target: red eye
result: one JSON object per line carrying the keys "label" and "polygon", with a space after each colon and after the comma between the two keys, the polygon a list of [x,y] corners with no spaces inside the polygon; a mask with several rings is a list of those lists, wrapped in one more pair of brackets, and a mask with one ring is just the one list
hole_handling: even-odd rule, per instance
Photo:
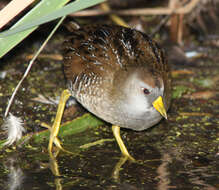
{"label": "red eye", "polygon": [[146,88],[143,89],[144,94],[148,95],[149,93],[150,95],[150,91]]}

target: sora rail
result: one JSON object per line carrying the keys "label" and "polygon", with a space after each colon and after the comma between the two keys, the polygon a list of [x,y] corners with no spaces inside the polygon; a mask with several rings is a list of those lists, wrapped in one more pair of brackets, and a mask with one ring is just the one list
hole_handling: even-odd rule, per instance
{"label": "sora rail", "polygon": [[158,123],[163,117],[167,118],[166,110],[170,107],[171,88],[170,71],[163,50],[151,39],[145,34],[136,30],[114,25],[87,25],[75,30],[69,35],[64,43],[64,71],[69,89],[64,91],[61,97],[61,104],[58,109],[57,117],[54,123],[50,138],[49,151],[51,152],[53,142],[60,147],[57,137],[58,132],[65,101],[72,96],[89,111],[98,117],[112,124],[113,132],[123,155],[128,156],[132,161],[133,159],[129,154],[120,136],[120,127],[127,128],[138,131],[144,130]]}

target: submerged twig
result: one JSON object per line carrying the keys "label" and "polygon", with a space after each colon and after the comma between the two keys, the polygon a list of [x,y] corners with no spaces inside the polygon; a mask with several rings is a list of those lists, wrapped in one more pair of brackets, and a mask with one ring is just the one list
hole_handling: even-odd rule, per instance
{"label": "submerged twig", "polygon": [[93,146],[100,145],[101,145],[106,142],[110,142],[115,140],[113,139],[101,139],[99,140],[98,140],[94,142],[85,144],[80,146],[80,148],[85,149],[87,149]]}

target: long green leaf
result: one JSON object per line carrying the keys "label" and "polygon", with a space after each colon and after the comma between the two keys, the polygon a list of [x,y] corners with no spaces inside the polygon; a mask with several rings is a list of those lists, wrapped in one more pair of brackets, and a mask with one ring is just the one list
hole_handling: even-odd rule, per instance
{"label": "long green leaf", "polygon": [[[60,130],[58,136],[62,138],[67,137],[65,136],[76,134],[84,131],[89,127],[96,127],[102,125],[103,125],[104,122],[94,116],[90,114],[84,114],[84,115],[78,118],[77,118],[70,122],[60,127]],[[46,131],[43,131],[34,135],[33,136],[34,142],[39,143],[43,141],[44,141],[45,138],[49,139],[50,131],[48,130],[44,130]]]}
{"label": "long green leaf", "polygon": [[[39,3],[24,16],[11,28],[14,28],[22,24],[32,22],[33,19],[37,17],[41,17],[61,7],[66,4],[69,0],[41,0]],[[0,38],[0,58],[13,48],[15,46],[32,32],[38,27],[35,27],[28,30],[14,34],[14,35],[2,38]]]}
{"label": "long green leaf", "polygon": [[38,26],[45,23],[69,14],[75,12],[89,7],[105,1],[106,0],[92,0],[94,1],[87,0],[83,0],[83,4],[79,1],[74,2],[70,3],[64,7],[57,10],[53,12],[39,18],[37,18],[31,22],[29,23],[18,26],[10,30],[0,33],[0,38],[6,37],[19,32],[29,29],[33,27]]}
{"label": "long green leaf", "polygon": [[[64,10],[59,11],[54,14],[51,14],[55,11],[56,11],[66,4],[69,0],[43,0],[39,3],[23,17],[9,30],[11,33],[12,29],[14,29],[21,26],[20,32],[15,33],[12,35],[3,38],[3,36],[0,37],[0,58],[3,56],[21,41],[32,32],[36,29],[40,22],[41,23],[47,22],[50,20],[55,19],[64,15],[65,15],[64,11],[69,11],[66,14],[73,12],[89,7],[104,1],[105,0],[77,0],[64,8]],[[26,28],[30,28],[26,30],[22,29],[22,25],[28,27]],[[29,24],[31,24],[31,29]],[[3,34],[1,33],[0,33],[1,36]]]}

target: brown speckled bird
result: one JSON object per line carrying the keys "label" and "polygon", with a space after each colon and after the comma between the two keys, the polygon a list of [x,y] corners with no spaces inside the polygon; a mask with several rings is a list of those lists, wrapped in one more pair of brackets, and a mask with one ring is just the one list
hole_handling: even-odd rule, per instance
{"label": "brown speckled bird", "polygon": [[[169,108],[171,96],[171,87],[170,72],[163,50],[151,39],[145,34],[136,30],[114,25],[88,25],[80,28],[72,32],[66,40],[64,44],[64,72],[67,79],[68,87],[64,94],[66,100],[71,95],[89,111],[100,118],[112,124],[114,134],[119,145],[123,155],[127,156],[133,160],[129,154],[120,136],[120,127],[127,128],[138,131],[144,130],[154,125],[160,121],[162,117],[167,118],[166,111]],[[49,151],[51,151],[53,141],[57,144],[55,139],[58,133],[52,131],[49,146]],[[57,131],[59,127],[53,127],[53,131]]]}

